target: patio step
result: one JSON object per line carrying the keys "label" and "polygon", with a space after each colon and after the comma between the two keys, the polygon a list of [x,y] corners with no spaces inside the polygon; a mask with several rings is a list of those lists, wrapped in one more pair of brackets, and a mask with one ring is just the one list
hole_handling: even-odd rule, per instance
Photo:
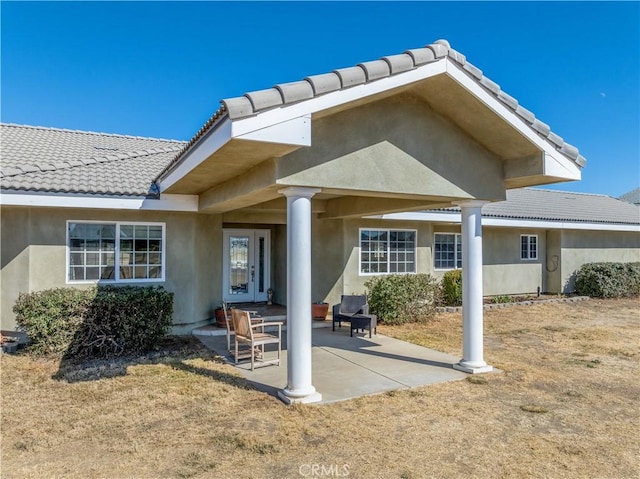
{"label": "patio step", "polygon": [[[196,336],[222,336],[226,335],[226,328],[217,327],[215,324],[212,324],[193,329],[192,334]],[[270,316],[264,318],[266,325],[265,331],[270,331],[277,330],[277,326],[269,326],[268,322],[284,322],[282,329],[286,331],[286,315],[281,316]],[[323,321],[314,321],[312,323],[312,328],[324,328],[331,327],[332,322],[327,320]]]}

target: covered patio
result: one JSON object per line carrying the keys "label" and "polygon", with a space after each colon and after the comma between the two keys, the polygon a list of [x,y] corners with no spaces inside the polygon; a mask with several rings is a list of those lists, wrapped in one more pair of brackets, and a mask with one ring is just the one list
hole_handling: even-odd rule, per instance
{"label": "covered patio", "polygon": [[[419,265],[430,261],[429,245],[410,251],[409,269],[363,269],[361,249],[356,236],[364,223],[382,214],[459,206],[461,211],[461,242],[463,278],[463,358],[434,360],[469,374],[492,371],[484,359],[482,299],[482,205],[505,199],[507,189],[579,179],[585,161],[576,148],[567,143],[443,40],[421,48],[324,74],[223,100],[221,107],[155,180],[160,196],[189,195],[219,231],[202,241],[203,255],[210,261],[201,274],[212,281],[201,282],[200,294],[207,296],[206,286],[225,299],[229,285],[218,258],[235,228],[275,228],[278,257],[274,262],[275,300],[287,305],[286,378],[271,381],[281,399],[288,404],[322,401],[337,381],[335,368],[317,367],[316,356],[336,350],[349,352],[351,347],[320,346],[318,333],[312,341],[311,304],[317,299],[335,304],[342,294],[361,294],[368,274],[394,272],[420,272]],[[246,277],[236,289],[254,291],[256,281],[262,294],[267,293],[269,273],[259,267],[269,255],[266,246],[259,261],[241,263]],[[432,359],[418,355],[418,361],[404,361],[397,370]],[[367,360],[354,378],[372,371]],[[331,380],[318,388],[318,383],[329,370]],[[374,374],[389,380],[386,367]],[[363,261],[378,260],[375,251]]]}
{"label": "covered patio", "polygon": [[[311,341],[312,371],[315,387],[323,393],[321,403],[328,403],[443,382],[463,379],[468,375],[455,369],[453,365],[458,362],[459,358],[420,346],[378,334],[369,339],[368,334],[360,334],[350,337],[348,327],[333,332],[328,321],[322,327],[313,328]],[[287,384],[287,332],[283,331],[282,365],[258,367],[252,372],[248,361],[242,361],[236,366],[242,375],[258,389],[276,397],[283,386]],[[233,364],[233,358],[226,352],[226,335],[197,335],[201,342]],[[275,357],[276,353],[272,348],[266,351],[266,358]]]}

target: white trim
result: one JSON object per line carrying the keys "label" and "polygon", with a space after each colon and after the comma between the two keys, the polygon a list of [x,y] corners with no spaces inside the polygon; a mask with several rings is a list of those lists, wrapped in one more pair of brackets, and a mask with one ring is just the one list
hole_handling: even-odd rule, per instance
{"label": "white trim", "polygon": [[[619,231],[640,232],[640,224],[636,225],[624,225],[581,222],[542,220],[528,220],[501,218],[490,218],[482,217],[482,226],[525,228],[554,229],[594,230],[607,231]],[[418,221],[453,223],[458,224],[462,221],[460,213],[409,212],[410,213],[394,213],[368,217],[387,220]]]}
{"label": "white trim", "polygon": [[190,195],[162,194],[159,199],[139,198],[113,198],[77,195],[70,196],[50,194],[26,193],[9,193],[3,192],[0,196],[0,205],[5,206],[55,207],[64,208],[118,209],[129,210],[198,212],[198,195]]}
{"label": "white trim", "polygon": [[[358,231],[358,268],[359,276],[375,276],[384,275],[407,274],[416,274],[418,271],[418,231],[414,229],[399,228],[401,229],[391,228],[360,227]],[[389,271],[385,272],[372,272],[368,273],[362,272],[362,231],[386,231],[387,233],[396,232],[414,232],[414,272],[393,272]],[[387,241],[387,265],[389,270],[390,262],[390,237]]]}
{"label": "white trim", "polygon": [[309,114],[296,118],[261,129],[233,137],[238,139],[256,141],[287,144],[298,146],[311,146],[311,115]]}
{"label": "white trim", "polygon": [[[460,232],[438,231],[433,233],[433,237],[432,252],[433,258],[432,265],[434,271],[442,271],[442,272],[462,269],[462,266],[460,267],[457,266],[457,257],[458,251],[457,247],[458,243],[457,241],[457,237],[460,237],[460,253],[462,256],[462,233]],[[454,251],[455,256],[454,258],[455,266],[452,268],[448,268],[436,267],[435,263],[436,259],[435,252],[436,239],[436,235],[454,235],[454,239],[455,253]]]}
{"label": "white trim", "polygon": [[[539,257],[539,239],[537,234],[520,234],[520,261],[538,261]],[[522,238],[527,237],[527,256],[526,258],[522,256]],[[535,257],[530,257],[530,243],[532,237],[536,239],[535,244]]]}
{"label": "white trim", "polygon": [[[75,285],[78,284],[130,284],[161,283],[166,281],[166,224],[162,222],[105,221],[95,220],[87,220],[75,219],[66,221],[66,227],[65,284]],[[98,279],[94,280],[70,280],[70,246],[69,227],[70,223],[87,224],[115,225],[114,273],[115,279],[111,280]],[[120,270],[119,266],[120,258],[120,227],[124,225],[155,226],[161,226],[162,230],[162,236],[161,240],[162,244],[161,257],[161,278],[125,279],[120,278]]]}

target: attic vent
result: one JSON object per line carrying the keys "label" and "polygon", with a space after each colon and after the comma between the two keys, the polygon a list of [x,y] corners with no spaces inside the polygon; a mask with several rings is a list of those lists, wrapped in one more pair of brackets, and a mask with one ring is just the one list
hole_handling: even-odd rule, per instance
{"label": "attic vent", "polygon": [[95,146],[94,144],[94,148],[98,150],[115,151],[119,150],[119,148],[117,147],[99,146]]}

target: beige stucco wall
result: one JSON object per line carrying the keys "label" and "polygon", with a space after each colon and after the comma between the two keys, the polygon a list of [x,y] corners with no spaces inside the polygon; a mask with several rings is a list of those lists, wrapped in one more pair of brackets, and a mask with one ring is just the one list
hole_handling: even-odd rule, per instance
{"label": "beige stucco wall", "polygon": [[219,216],[183,213],[44,208],[1,207],[2,252],[1,287],[2,301],[2,329],[14,327],[14,315],[11,310],[14,302],[20,292],[30,292],[57,287],[72,286],[82,288],[91,285],[66,284],[66,225],[67,220],[164,222],[166,226],[166,282],[158,283],[174,293],[174,332],[180,333],[189,331],[212,315],[213,308],[220,302],[221,284],[221,221]]}
{"label": "beige stucco wall", "polygon": [[355,191],[375,191],[393,194],[464,198],[501,199],[505,197],[502,161],[482,147],[451,122],[436,113],[423,101],[410,95],[403,94],[313,120],[312,126],[313,146],[300,149],[277,160],[278,184],[341,189]]}
{"label": "beige stucco wall", "polygon": [[563,291],[561,256],[562,258],[562,230],[548,230],[546,233],[546,243],[547,245],[545,267],[546,275],[546,285],[545,292],[557,294]]}
{"label": "beige stucco wall", "polygon": [[575,273],[584,263],[599,262],[640,262],[640,234],[632,232],[591,231],[577,230],[563,230],[562,235],[561,280],[562,292],[568,293],[574,290]]}
{"label": "beige stucco wall", "polygon": [[[483,293],[487,296],[506,294],[536,293],[538,289],[545,291],[544,259],[546,255],[546,239],[544,230],[512,228],[501,228],[483,227]],[[538,247],[538,260],[524,260],[520,259],[521,235],[537,235]]]}

